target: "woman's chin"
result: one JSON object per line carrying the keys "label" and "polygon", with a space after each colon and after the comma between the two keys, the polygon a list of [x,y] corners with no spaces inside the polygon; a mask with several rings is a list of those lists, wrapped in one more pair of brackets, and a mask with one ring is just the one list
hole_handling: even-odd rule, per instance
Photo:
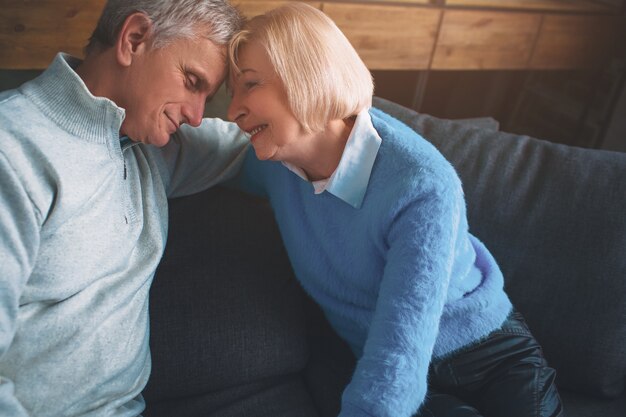
{"label": "woman's chin", "polygon": [[253,145],[257,159],[260,160],[266,160],[268,159],[268,155],[255,147]]}

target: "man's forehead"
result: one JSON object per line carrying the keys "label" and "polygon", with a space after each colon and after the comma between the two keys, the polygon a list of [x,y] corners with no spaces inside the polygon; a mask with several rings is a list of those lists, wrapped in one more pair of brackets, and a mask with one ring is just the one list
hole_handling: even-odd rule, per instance
{"label": "man's forehead", "polygon": [[213,45],[213,48],[210,48],[211,52],[209,53],[201,53],[204,51],[199,51],[195,54],[194,54],[197,59],[198,65],[202,67],[206,72],[214,75],[223,80],[227,70],[226,59],[226,47]]}
{"label": "man's forehead", "polygon": [[226,63],[227,49],[225,45],[217,45],[210,40],[202,37],[194,37],[192,38],[179,38],[171,42],[170,47],[181,54],[198,60],[199,61],[218,61],[222,63]]}
{"label": "man's forehead", "polygon": [[223,47],[214,46],[211,48],[198,48],[195,50],[192,49],[185,57],[185,64],[196,71],[202,76],[212,83],[217,82],[221,82],[225,77],[227,69],[226,65],[225,48]]}

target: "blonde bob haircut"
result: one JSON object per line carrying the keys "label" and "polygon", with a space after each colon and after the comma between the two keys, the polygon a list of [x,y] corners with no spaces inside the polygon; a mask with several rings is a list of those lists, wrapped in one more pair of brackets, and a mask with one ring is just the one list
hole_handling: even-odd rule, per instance
{"label": "blonde bob haircut", "polygon": [[309,132],[322,132],[329,121],[348,118],[357,114],[363,109],[370,107],[374,88],[371,74],[351,44],[331,19],[319,10],[303,3],[290,3],[251,19],[245,24],[243,30],[235,34],[229,45],[229,57],[232,75],[239,75],[241,71],[237,65],[239,51],[244,45],[253,41],[264,47],[276,74],[283,83],[290,108],[305,130]]}

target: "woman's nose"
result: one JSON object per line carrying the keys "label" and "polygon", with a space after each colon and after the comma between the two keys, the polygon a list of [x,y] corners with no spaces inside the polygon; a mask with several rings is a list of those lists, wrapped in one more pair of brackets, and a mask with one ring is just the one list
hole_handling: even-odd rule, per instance
{"label": "woman's nose", "polygon": [[227,116],[230,121],[236,122],[244,116],[245,116],[245,108],[241,104],[237,96],[233,95],[227,111]]}

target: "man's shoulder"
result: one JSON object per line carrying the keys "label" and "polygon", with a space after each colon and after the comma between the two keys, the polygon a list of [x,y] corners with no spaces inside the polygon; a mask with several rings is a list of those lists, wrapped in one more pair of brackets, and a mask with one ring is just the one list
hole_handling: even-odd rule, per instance
{"label": "man's shoulder", "polygon": [[0,125],[0,130],[1,130],[7,127],[7,122],[14,124],[21,123],[20,120],[19,114],[23,113],[23,109],[31,105],[25,96],[19,88],[11,89],[0,92],[0,117],[3,121]]}
{"label": "man's shoulder", "polygon": [[24,93],[21,87],[3,91],[0,92],[0,120],[2,121],[0,124],[0,131],[5,130],[5,131],[12,127],[19,126],[27,126],[29,118],[36,115],[37,119],[42,116],[34,104]]}
{"label": "man's shoulder", "polygon": [[32,132],[42,125],[42,116],[38,109],[17,89],[5,91],[0,93],[0,141],[2,145],[0,150],[9,158],[13,152],[18,152],[33,145],[33,137]]}
{"label": "man's shoulder", "polygon": [[18,89],[13,89],[0,92],[0,139],[2,143],[2,151],[9,152],[12,147],[17,145],[21,142],[20,137],[20,131],[26,129],[30,124],[27,117],[24,117],[24,109],[30,106],[28,101]]}
{"label": "man's shoulder", "polygon": [[43,160],[54,161],[57,153],[54,149],[53,142],[50,138],[60,129],[51,121],[45,115],[28,97],[21,88],[9,90],[0,93],[0,152],[14,170],[20,173],[20,177],[27,182],[35,178],[41,177],[43,172],[51,167],[51,163],[42,163]]}
{"label": "man's shoulder", "polygon": [[21,96],[22,95],[19,89],[15,88],[16,89],[11,89],[3,91],[0,91],[0,110],[2,110],[5,105],[10,105],[10,101],[15,99]]}

